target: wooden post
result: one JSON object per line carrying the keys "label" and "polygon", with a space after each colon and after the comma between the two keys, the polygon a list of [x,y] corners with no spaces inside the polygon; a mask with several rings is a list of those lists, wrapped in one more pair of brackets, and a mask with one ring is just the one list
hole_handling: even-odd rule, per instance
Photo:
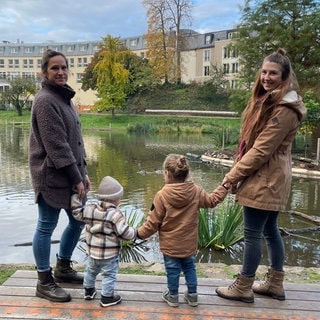
{"label": "wooden post", "polygon": [[316,161],[319,166],[319,162],[320,158],[319,160],[320,156],[320,138],[318,138],[317,141],[317,146]]}

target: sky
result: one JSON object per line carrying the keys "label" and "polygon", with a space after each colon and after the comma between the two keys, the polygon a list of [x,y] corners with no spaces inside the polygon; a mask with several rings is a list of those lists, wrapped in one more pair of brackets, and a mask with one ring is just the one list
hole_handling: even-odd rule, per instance
{"label": "sky", "polygon": [[[51,41],[59,42],[80,41],[93,41],[100,40],[107,35],[123,38],[138,36],[147,32],[147,22],[146,9],[143,5],[141,0],[65,0],[61,1],[43,0],[1,0],[0,21],[0,42],[5,41],[13,42],[36,43]],[[240,15],[239,5],[243,5],[245,0],[192,0],[192,23],[189,28],[201,33],[216,31],[234,28],[239,21]]]}

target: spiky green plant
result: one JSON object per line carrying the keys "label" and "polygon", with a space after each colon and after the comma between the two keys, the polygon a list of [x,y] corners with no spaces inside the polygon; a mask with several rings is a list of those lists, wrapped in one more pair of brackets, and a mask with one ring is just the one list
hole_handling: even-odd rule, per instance
{"label": "spiky green plant", "polygon": [[199,220],[199,225],[198,229],[199,233],[199,237],[198,244],[199,248],[212,248],[216,250],[223,250],[242,240],[243,238],[243,225],[242,208],[231,199],[227,198],[222,204],[213,209],[200,209]]}

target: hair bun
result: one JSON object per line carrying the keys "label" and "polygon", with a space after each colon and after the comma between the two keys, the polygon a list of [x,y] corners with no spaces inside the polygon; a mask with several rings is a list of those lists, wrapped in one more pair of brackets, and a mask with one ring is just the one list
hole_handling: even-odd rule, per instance
{"label": "hair bun", "polygon": [[283,56],[286,56],[286,52],[283,48],[279,48],[277,51],[277,53]]}

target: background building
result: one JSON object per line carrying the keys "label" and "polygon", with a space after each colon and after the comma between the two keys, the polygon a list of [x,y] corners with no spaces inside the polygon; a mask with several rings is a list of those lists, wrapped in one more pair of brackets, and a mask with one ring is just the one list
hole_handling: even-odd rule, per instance
{"label": "background building", "polygon": [[[99,41],[58,43],[57,42],[35,43],[25,43],[19,40],[14,43],[6,41],[0,42],[0,92],[5,90],[9,85],[8,81],[16,77],[33,77],[40,81],[41,77],[41,60],[43,52],[48,48],[64,53],[68,60],[70,72],[68,83],[76,92],[74,103],[80,110],[84,111],[90,108],[94,104],[97,99],[95,92],[91,90],[85,91],[81,90],[81,78],[87,65],[90,63],[94,55],[99,49]],[[238,59],[237,53],[229,49],[228,45],[231,43],[234,29],[201,34],[191,30],[184,30],[185,46],[181,54],[182,66],[182,82],[189,83],[193,81],[200,82],[210,78],[211,66],[213,65],[223,68],[231,88],[235,88],[237,85],[235,77],[239,70]],[[131,50],[139,56],[143,58],[147,58],[147,49],[146,42],[143,35],[121,39],[127,48]]]}

